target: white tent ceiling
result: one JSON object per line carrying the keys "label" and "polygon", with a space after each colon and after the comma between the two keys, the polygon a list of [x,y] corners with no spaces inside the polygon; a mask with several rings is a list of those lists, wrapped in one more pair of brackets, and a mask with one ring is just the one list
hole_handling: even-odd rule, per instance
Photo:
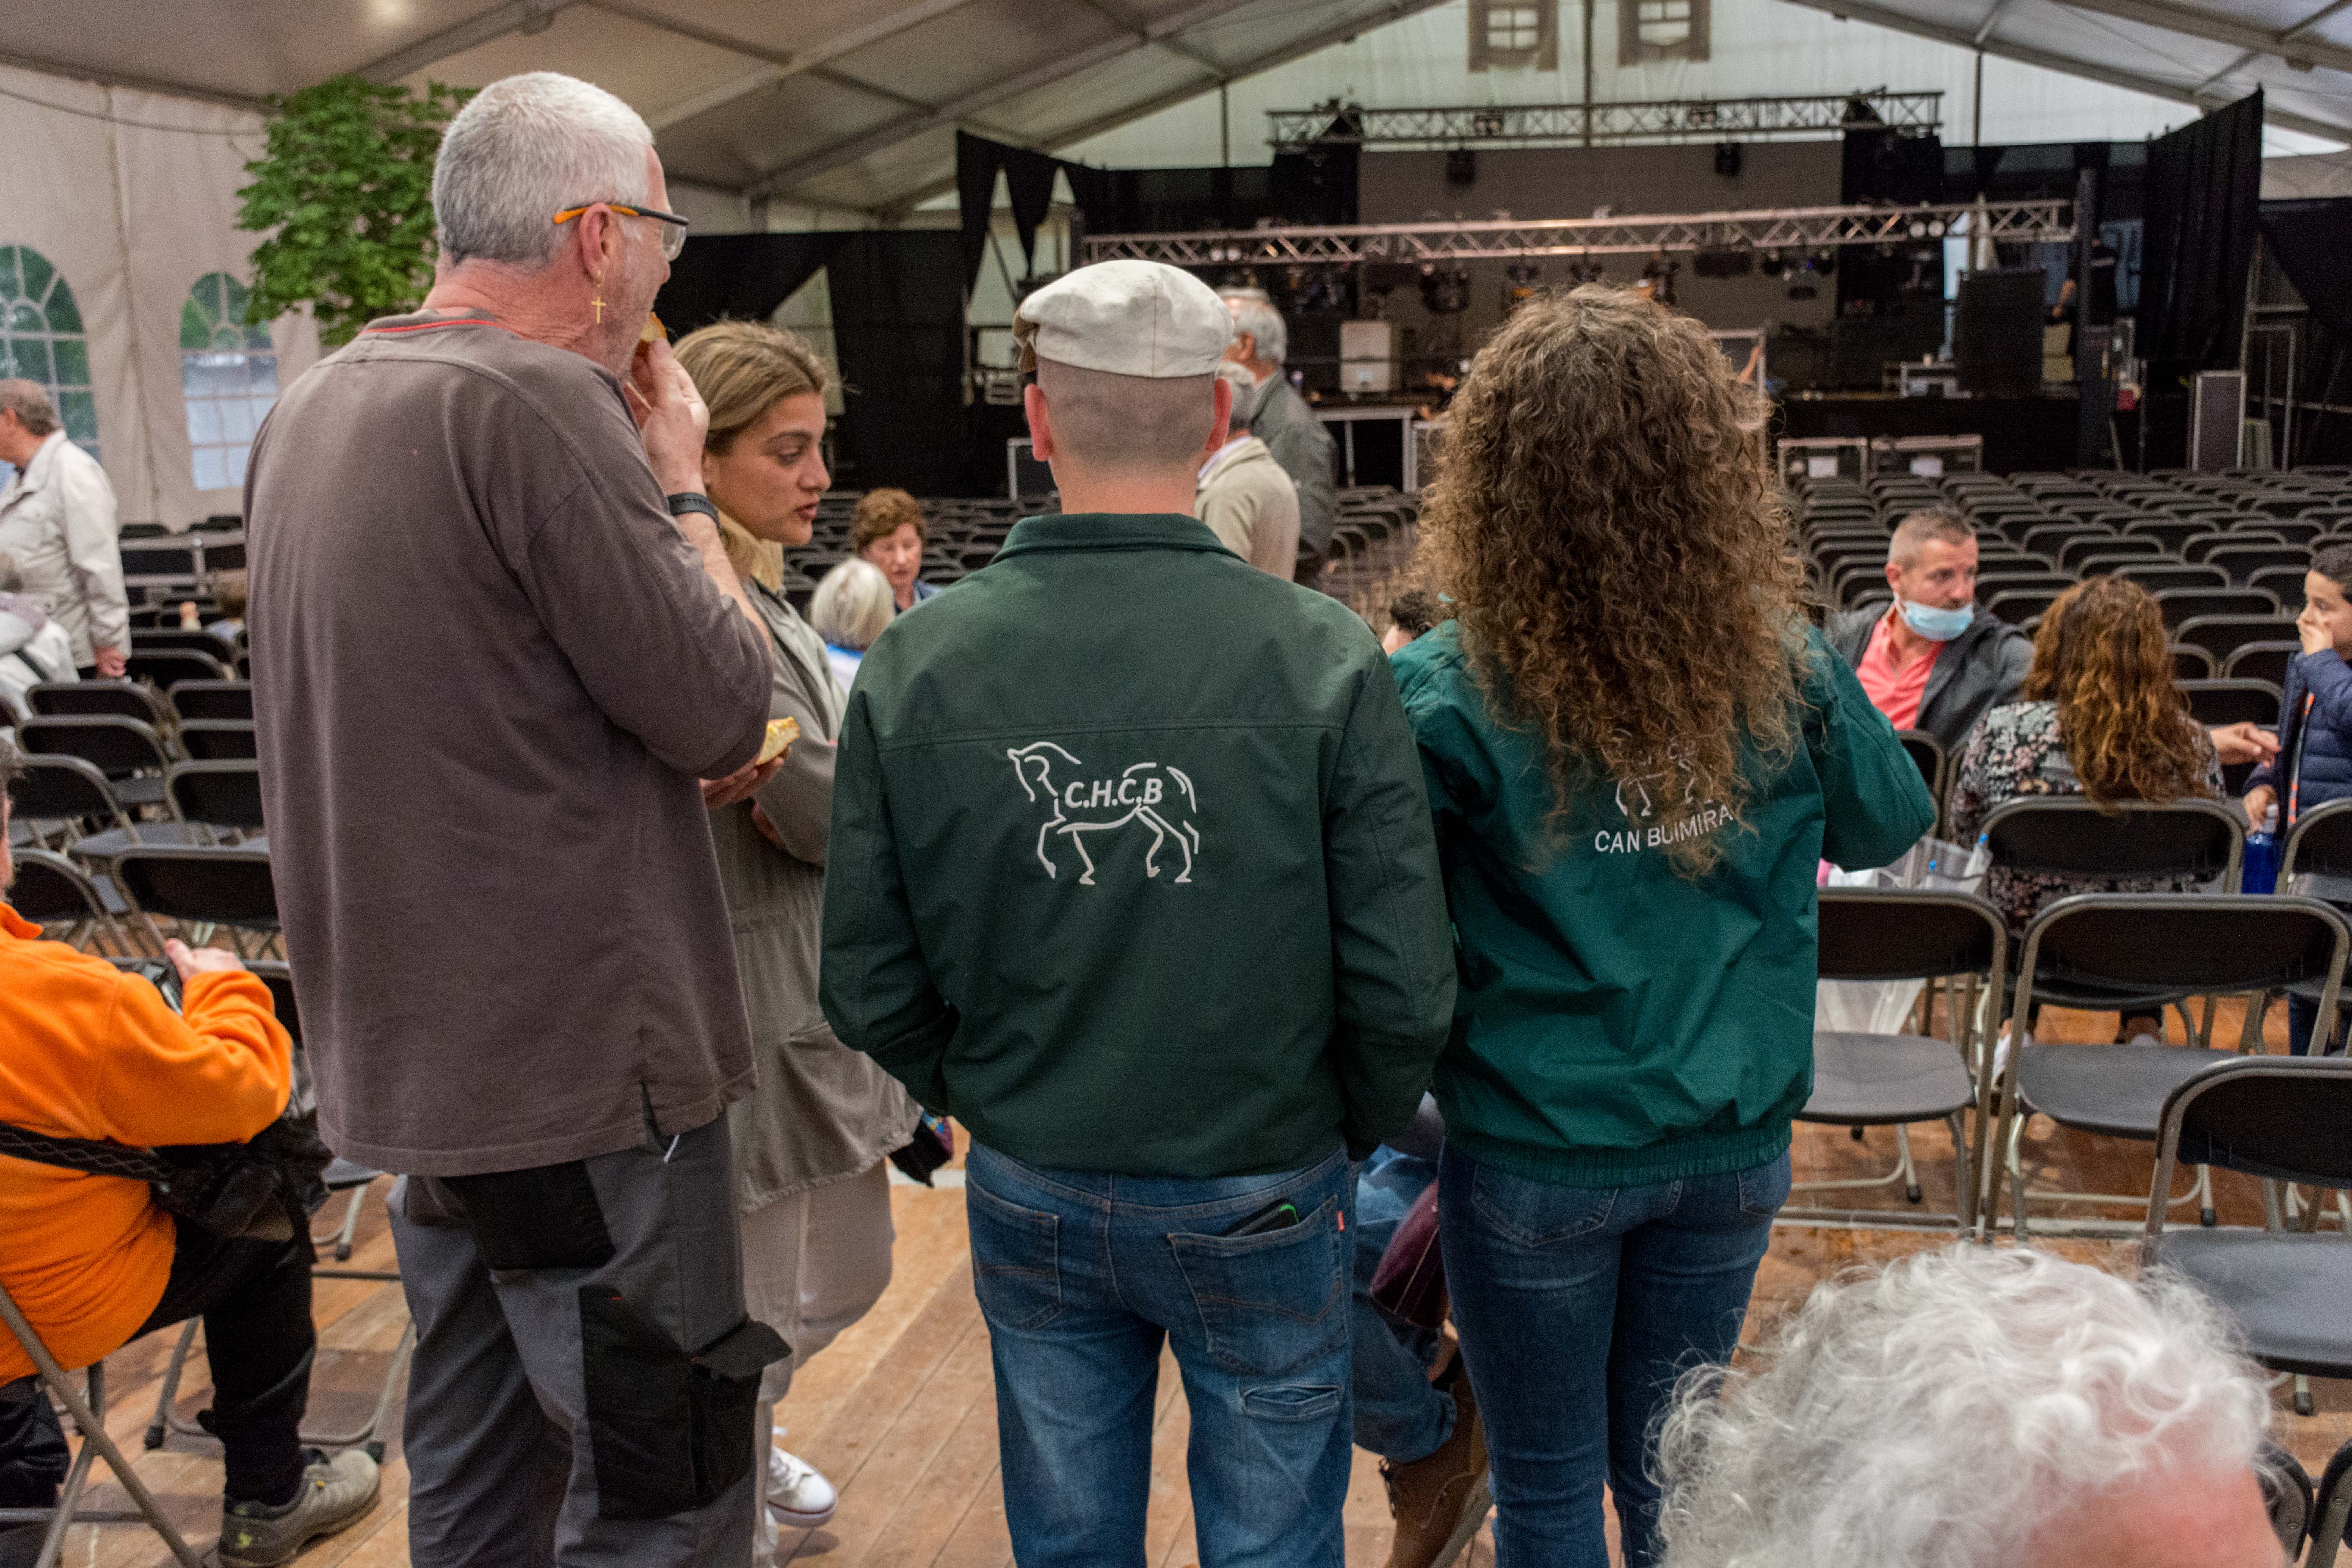
{"label": "white tent ceiling", "polygon": [[[898,213],[951,185],[955,128],[1053,151],[1446,0],[0,0],[0,62],[254,105],[349,69],[385,81],[477,84],[530,68],[562,69],[611,87],[654,123],[674,180],[812,206]],[[2265,87],[2273,124],[2352,142],[2352,0],[2216,0],[2194,10],[2178,0],[1788,0],[1792,3],[2167,98],[2211,107]]]}

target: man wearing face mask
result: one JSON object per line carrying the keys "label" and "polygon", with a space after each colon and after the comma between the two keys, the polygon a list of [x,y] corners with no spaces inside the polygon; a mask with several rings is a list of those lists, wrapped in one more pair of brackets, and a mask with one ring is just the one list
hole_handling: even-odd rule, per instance
{"label": "man wearing face mask", "polygon": [[1832,644],[1853,667],[1872,703],[1897,729],[1924,731],[1953,755],[1985,711],[1995,704],[2015,700],[2032,665],[2033,640],[2020,629],[1973,610],[1979,550],[1970,526],[1951,512],[1930,509],[1906,516],[1893,534],[1885,573],[1895,604],[1882,610],[1874,606],[1833,616],[1829,629]]}

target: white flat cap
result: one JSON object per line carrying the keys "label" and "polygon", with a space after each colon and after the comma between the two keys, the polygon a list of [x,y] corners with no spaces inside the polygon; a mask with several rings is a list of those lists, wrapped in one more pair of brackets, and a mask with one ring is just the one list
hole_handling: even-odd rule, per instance
{"label": "white flat cap", "polygon": [[1040,358],[1076,367],[1160,380],[1213,374],[1234,332],[1231,314],[1216,293],[1192,275],[1163,263],[1121,258],[1080,268],[1031,294],[1016,310],[1013,331],[1021,350],[1019,368],[1029,372]]}

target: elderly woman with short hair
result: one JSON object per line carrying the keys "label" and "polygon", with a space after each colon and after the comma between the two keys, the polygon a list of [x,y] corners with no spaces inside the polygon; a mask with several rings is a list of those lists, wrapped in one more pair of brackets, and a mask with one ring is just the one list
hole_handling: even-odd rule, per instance
{"label": "elderly woman with short hair", "polygon": [[[894,1236],[886,1156],[908,1142],[920,1111],[875,1060],[839,1043],[817,1005],[818,953],[836,745],[846,704],[822,639],[782,595],[782,550],[807,544],[829,479],[822,452],[826,369],[805,341],[765,323],[725,321],[686,336],[676,351],[710,411],[702,470],[729,553],[773,641],[771,719],[793,718],[801,734],[775,775],[750,801],[714,810],[710,821],[752,1036],[758,1089],[730,1108],[747,1302],[753,1316],[778,1331],[793,1353],[767,1369],[759,1394],[763,1434],[797,1370],[872,1308],[890,1281]],[[752,1553],[755,1565],[773,1561],[776,1528],[814,1529],[832,1518],[836,1493],[824,1475],[763,1435],[765,1510]]]}
{"label": "elderly woman with short hair", "polygon": [[852,686],[865,653],[898,612],[894,606],[891,585],[881,571],[866,560],[853,558],[829,571],[812,595],[809,623],[826,644],[832,667],[845,691]]}
{"label": "elderly woman with short hair", "polygon": [[920,503],[905,489],[886,487],[875,489],[860,499],[853,510],[851,543],[854,556],[875,564],[890,584],[894,613],[902,613],[942,591],[919,576],[928,539],[928,524]]}

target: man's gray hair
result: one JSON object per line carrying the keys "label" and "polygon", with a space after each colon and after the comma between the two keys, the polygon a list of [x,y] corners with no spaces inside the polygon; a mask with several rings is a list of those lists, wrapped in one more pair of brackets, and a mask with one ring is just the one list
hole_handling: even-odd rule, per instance
{"label": "man's gray hair", "polygon": [[59,426],[55,408],[45,388],[36,382],[19,378],[0,380],[0,408],[15,414],[30,435],[45,437],[55,432]]}
{"label": "man's gray hair", "polygon": [[650,192],[646,153],[653,144],[652,132],[639,114],[611,92],[584,81],[554,72],[532,72],[502,79],[479,90],[452,121],[443,137],[434,175],[433,200],[440,246],[454,260],[480,259],[535,268],[551,260],[571,229],[553,224],[554,214],[571,206],[598,202],[645,203]]}
{"label": "man's gray hair", "polygon": [[889,625],[896,613],[894,595],[889,581],[880,570],[864,558],[851,557],[829,571],[815,588],[809,605],[808,622],[824,640],[841,648],[862,651],[869,647]]}
{"label": "man's gray hair", "polygon": [[1278,365],[1285,362],[1286,352],[1286,328],[1283,318],[1261,290],[1229,289],[1220,291],[1235,316],[1235,334],[1248,334],[1255,340],[1257,359]]}
{"label": "man's gray hair", "polygon": [[2027,1248],[1997,1251],[1963,1243],[1824,1283],[1780,1331],[1760,1371],[1706,1370],[1686,1376],[1659,1438],[1665,1568],[2011,1568],[2046,1524],[2092,1494],[2143,1479],[2172,1465],[2253,1468],[2269,1425],[2270,1402],[2259,1372],[2239,1356],[2219,1311],[2187,1280],[2159,1274],[2133,1282]]}
{"label": "man's gray hair", "polygon": [[1937,506],[1914,511],[1902,519],[1890,538],[1889,561],[1906,568],[1916,561],[1921,545],[1932,539],[1957,545],[1972,542],[1976,538],[1971,525],[1956,512]]}

